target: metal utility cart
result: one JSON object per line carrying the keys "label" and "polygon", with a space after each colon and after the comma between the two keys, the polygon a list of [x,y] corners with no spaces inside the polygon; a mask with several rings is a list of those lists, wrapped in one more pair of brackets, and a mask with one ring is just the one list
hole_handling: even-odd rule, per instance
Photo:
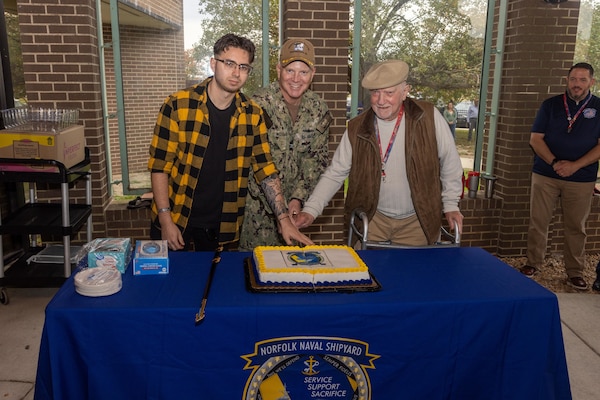
{"label": "metal utility cart", "polygon": [[[29,182],[30,201],[2,221],[0,213],[0,302],[7,305],[9,300],[5,285],[17,287],[47,287],[60,286],[71,274],[71,235],[76,234],[87,221],[87,242],[91,240],[92,235],[91,212],[92,211],[90,165],[89,149],[85,148],[85,160],[70,168],[55,160],[0,158],[0,182]],[[64,252],[63,264],[38,264],[28,261],[29,257],[44,248],[30,244],[22,256],[5,269],[1,235],[41,235],[62,236]],[[45,203],[37,202],[36,193],[36,184],[60,185],[61,203]],[[69,191],[79,181],[85,181],[85,204],[75,204],[70,202]]]}

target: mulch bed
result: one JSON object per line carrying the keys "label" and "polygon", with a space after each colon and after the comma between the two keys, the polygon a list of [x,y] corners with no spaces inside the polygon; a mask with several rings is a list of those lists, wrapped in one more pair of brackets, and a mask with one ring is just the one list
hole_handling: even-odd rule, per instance
{"label": "mulch bed", "polygon": [[[600,293],[591,289],[592,284],[596,278],[596,267],[600,258],[600,254],[587,254],[584,270],[584,280],[588,283],[589,287],[586,291],[577,290],[567,284],[567,277],[564,266],[562,255],[557,254],[547,256],[543,267],[538,269],[537,273],[532,278],[541,285],[555,293],[588,293],[600,294]],[[526,264],[526,257],[499,257],[499,259],[516,269],[518,269]]]}

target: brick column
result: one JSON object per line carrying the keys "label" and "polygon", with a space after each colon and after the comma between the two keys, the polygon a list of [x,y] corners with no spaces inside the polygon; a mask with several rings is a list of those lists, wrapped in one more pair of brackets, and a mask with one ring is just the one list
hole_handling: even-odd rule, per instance
{"label": "brick column", "polygon": [[[350,0],[342,0],[319,1],[314,0],[301,0],[297,1],[285,1],[283,13],[283,40],[296,37],[309,39],[315,45],[317,73],[313,82],[312,89],[323,97],[331,110],[334,120],[330,128],[330,159],[337,146],[346,127],[346,98],[348,91],[349,18]],[[344,192],[340,191],[332,200],[322,216],[318,218],[310,228],[306,230],[312,240],[319,244],[343,244],[345,240],[343,218]]]}
{"label": "brick column", "polygon": [[[508,16],[498,116],[497,135],[493,173],[499,178],[496,185],[498,197],[504,201],[499,210],[498,243],[498,254],[502,256],[524,255],[526,249],[529,209],[530,183],[533,153],[528,144],[532,124],[541,102],[550,96],[562,93],[565,89],[565,77],[569,68],[573,63],[579,11],[579,1],[570,1],[556,6],[540,1],[528,1],[511,0],[508,5]],[[550,229],[549,251],[557,251],[562,245],[562,215],[558,212]],[[497,17],[494,37],[497,37]]]}

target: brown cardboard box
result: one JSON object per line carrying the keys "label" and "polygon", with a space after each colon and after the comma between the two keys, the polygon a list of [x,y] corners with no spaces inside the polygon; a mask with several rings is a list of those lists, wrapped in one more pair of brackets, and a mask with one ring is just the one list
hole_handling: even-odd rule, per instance
{"label": "brown cardboard box", "polygon": [[[81,162],[85,159],[85,146],[84,127],[80,125],[74,125],[55,133],[5,129],[7,130],[0,130],[0,158],[29,159],[44,159],[55,160],[64,164],[67,169]],[[39,169],[39,167],[29,167]],[[50,168],[50,170],[55,170],[55,168]],[[19,164],[13,164],[15,167]]]}

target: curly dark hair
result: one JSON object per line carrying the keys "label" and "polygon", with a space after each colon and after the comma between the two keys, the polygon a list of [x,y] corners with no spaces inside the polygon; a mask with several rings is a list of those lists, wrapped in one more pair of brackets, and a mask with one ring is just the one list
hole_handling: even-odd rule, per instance
{"label": "curly dark hair", "polygon": [[218,55],[225,51],[230,47],[239,48],[248,52],[250,56],[250,63],[254,62],[255,52],[255,46],[253,42],[249,39],[229,33],[225,35],[218,39],[214,46],[214,55]]}

